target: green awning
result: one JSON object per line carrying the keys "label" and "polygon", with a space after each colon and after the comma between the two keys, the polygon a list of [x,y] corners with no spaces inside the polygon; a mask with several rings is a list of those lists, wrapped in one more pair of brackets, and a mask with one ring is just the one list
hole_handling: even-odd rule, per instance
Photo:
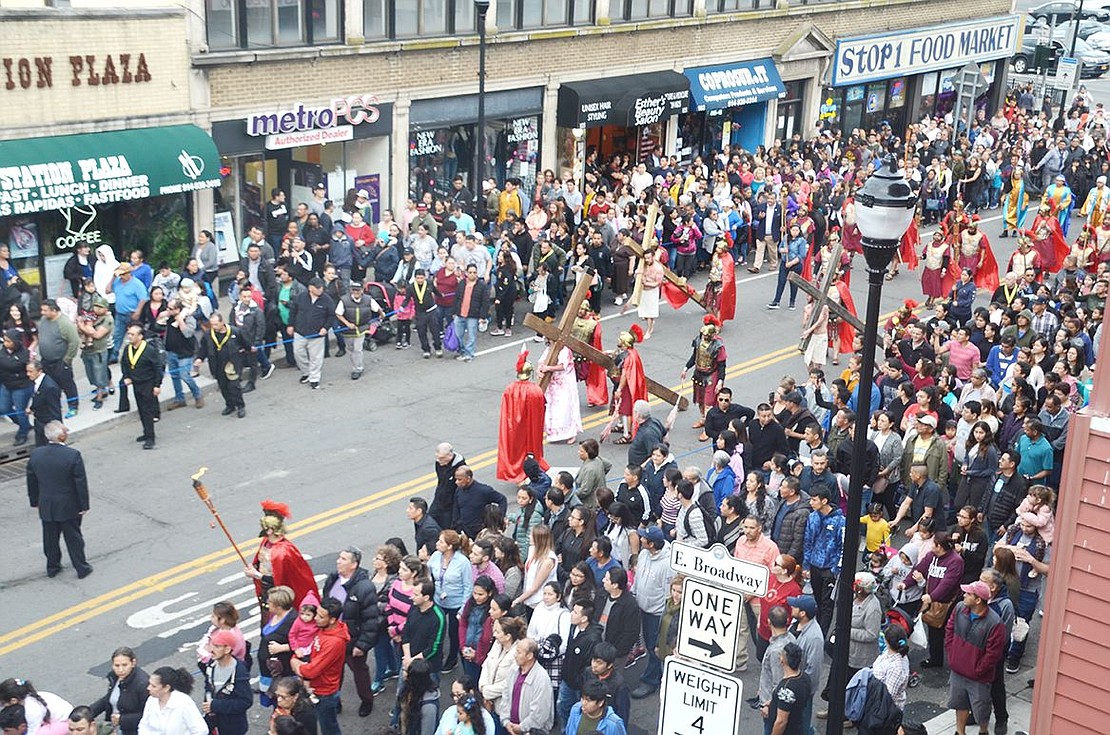
{"label": "green awning", "polygon": [[193,124],[87,134],[0,141],[0,216],[14,215],[139,199],[216,187],[220,186],[220,160],[215,144],[208,134]]}

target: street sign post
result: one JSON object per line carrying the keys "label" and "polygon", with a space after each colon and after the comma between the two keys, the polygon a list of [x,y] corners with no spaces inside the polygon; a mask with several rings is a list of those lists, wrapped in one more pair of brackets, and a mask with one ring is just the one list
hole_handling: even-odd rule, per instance
{"label": "street sign post", "polygon": [[1054,81],[1054,85],[1056,89],[1069,90],[1073,88],[1075,80],[1078,74],[1078,59],[1075,57],[1064,56],[1059,58]]}
{"label": "street sign post", "polygon": [[741,594],[723,589],[719,586],[688,577],[684,583],[679,632],[677,639],[677,650],[683,657],[695,660],[726,671],[732,671],[736,655],[740,616],[745,614],[742,607],[743,599]]}
{"label": "street sign post", "polygon": [[725,546],[717,543],[706,550],[678,541],[671,543],[670,567],[677,573],[714,583],[724,589],[742,593],[749,596],[764,597],[767,593],[769,581],[769,570],[762,565],[734,558]]}
{"label": "street sign post", "polygon": [[668,657],[664,664],[663,689],[661,700],[658,735],[724,735],[738,732],[743,686],[741,681],[733,677],[703,669],[680,658]]}

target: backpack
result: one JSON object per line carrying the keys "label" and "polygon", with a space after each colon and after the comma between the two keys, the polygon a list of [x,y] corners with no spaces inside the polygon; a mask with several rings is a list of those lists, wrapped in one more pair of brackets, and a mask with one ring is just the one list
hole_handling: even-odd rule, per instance
{"label": "backpack", "polygon": [[690,514],[696,510],[701,513],[709,542],[707,548],[715,542],[716,538],[715,524],[710,514],[700,502],[695,502],[688,513],[684,516],[683,521],[684,531],[688,537],[693,537],[692,529],[690,523]]}

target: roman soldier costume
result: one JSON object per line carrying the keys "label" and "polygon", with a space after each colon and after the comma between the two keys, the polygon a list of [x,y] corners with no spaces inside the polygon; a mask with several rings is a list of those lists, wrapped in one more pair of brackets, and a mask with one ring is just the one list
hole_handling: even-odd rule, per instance
{"label": "roman soldier costume", "polygon": [[692,352],[685,369],[693,368],[692,380],[694,392],[694,400],[701,412],[701,419],[694,424],[694,428],[701,428],[704,424],[704,417],[709,407],[715,400],[718,389],[724,383],[727,363],[727,355],[724,343],[719,336],[720,328],[717,319],[712,315],[705,315],[700,333],[692,342]]}
{"label": "roman soldier costume", "polygon": [[[586,382],[587,406],[602,406],[608,403],[609,399],[607,382],[604,368],[581,355],[574,353],[575,374],[578,382]],[[572,336],[582,342],[589,344],[599,351],[603,350],[601,323],[597,314],[592,311],[588,301],[583,301],[571,329]]]}
{"label": "roman soldier costume", "polygon": [[285,521],[292,516],[288,505],[270,500],[264,500],[261,504],[263,514],[260,520],[260,536],[262,540],[252,562],[252,566],[256,573],[251,575],[254,579],[256,594],[263,609],[266,609],[266,597],[270,589],[276,586],[286,586],[294,591],[294,600],[299,601],[316,590],[316,582],[310,567],[295,544],[286,537]]}

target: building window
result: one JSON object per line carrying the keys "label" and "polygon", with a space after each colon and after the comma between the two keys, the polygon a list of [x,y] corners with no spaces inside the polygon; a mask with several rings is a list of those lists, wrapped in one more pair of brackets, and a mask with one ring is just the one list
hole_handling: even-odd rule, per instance
{"label": "building window", "polygon": [[388,23],[387,4],[388,0],[365,0],[364,7],[364,36],[367,40],[380,39],[386,39],[391,36]]}
{"label": "building window", "polygon": [[260,48],[337,43],[341,40],[342,21],[340,0],[216,0],[207,0],[207,20],[208,42],[210,50],[225,50],[239,48]]}
{"label": "building window", "polygon": [[753,10],[757,10],[761,8],[771,8],[774,4],[773,0],[706,0],[706,11],[712,13],[722,13]]}
{"label": "building window", "polygon": [[682,17],[691,16],[693,12],[693,0],[610,0],[610,21],[631,21],[669,17]]}
{"label": "building window", "polygon": [[570,25],[581,25],[588,24],[591,20],[591,11],[594,4],[593,0],[516,0],[519,10],[517,15],[520,19],[519,28],[525,29],[545,27],[560,27]]}

